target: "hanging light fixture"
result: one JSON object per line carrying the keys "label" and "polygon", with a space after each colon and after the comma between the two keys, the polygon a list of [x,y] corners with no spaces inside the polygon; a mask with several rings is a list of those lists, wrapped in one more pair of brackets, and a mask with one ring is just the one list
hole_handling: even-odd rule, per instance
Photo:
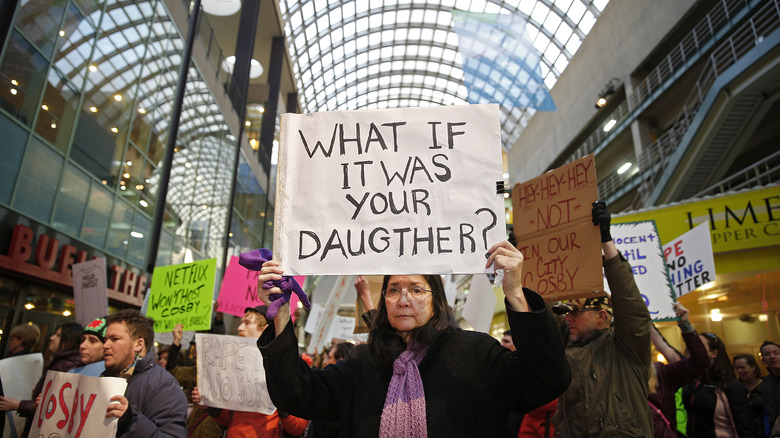
{"label": "hanging light fixture", "polygon": [[220,16],[229,16],[238,12],[241,8],[241,0],[202,0],[201,6],[204,12],[211,15]]}

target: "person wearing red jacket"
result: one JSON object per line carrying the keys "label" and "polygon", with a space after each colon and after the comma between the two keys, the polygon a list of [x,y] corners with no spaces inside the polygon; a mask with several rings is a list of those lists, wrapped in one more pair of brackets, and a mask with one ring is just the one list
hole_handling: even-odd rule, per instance
{"label": "person wearing red jacket", "polygon": [[[277,411],[270,415],[254,412],[231,411],[226,409],[208,408],[209,413],[218,424],[227,427],[226,438],[274,438],[283,437],[285,433],[292,436],[299,436],[303,434],[309,421]],[[238,328],[238,336],[255,338],[259,338],[263,331],[269,326],[266,318],[267,306],[263,305],[252,308],[247,308]],[[201,403],[199,388],[195,387],[192,392],[192,400],[196,405]]]}

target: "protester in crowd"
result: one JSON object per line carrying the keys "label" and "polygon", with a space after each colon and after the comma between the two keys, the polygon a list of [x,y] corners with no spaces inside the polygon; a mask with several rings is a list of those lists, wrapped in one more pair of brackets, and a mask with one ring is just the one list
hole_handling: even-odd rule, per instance
{"label": "protester in crowd", "polygon": [[[298,437],[303,434],[309,421],[288,414],[278,410],[271,415],[267,415],[257,412],[251,412],[233,411],[225,409],[208,408],[209,414],[215,417],[215,421],[219,424],[227,427],[225,438],[277,438],[283,433]],[[247,308],[238,328],[238,336],[253,338],[258,338],[268,326],[267,315],[268,306],[262,305],[251,308]],[[192,402],[199,405],[202,401],[200,395],[199,388],[195,387],[192,393]],[[287,315],[289,315],[289,307],[286,307]]]}
{"label": "protester in crowd", "polygon": [[[653,430],[653,436],[656,438],[676,438],[677,434],[673,427],[667,418],[655,404],[648,400],[648,404],[651,413]],[[659,387],[657,369],[654,364],[650,366],[649,393],[649,397],[652,398],[657,395],[658,389]]]}
{"label": "protester in crowd", "polygon": [[[554,307],[554,312],[566,315],[569,335],[566,356],[573,372],[571,385],[559,399],[553,422],[556,436],[564,437],[581,436],[624,436],[652,437],[652,421],[647,403],[650,366],[650,338],[651,318],[633,276],[631,266],[613,244],[610,229],[611,215],[602,200],[593,204],[592,219],[601,232],[604,271],[612,294],[611,299],[604,297],[584,298],[565,302]],[[614,323],[611,327],[614,312]]]}
{"label": "protester in crowd", "polygon": [[724,344],[714,333],[705,332],[699,335],[710,359],[710,365],[699,379],[685,386],[683,390],[683,401],[688,413],[687,434],[688,438],[697,438],[719,436],[744,437],[751,437],[755,436],[749,413],[746,389],[737,381]]}
{"label": "protester in crowd", "polygon": [[[12,357],[30,354],[39,341],[41,332],[39,327],[31,322],[19,325],[14,327],[9,333],[9,338],[6,357]],[[4,430],[5,426],[5,415],[0,415],[0,430]],[[4,397],[5,393],[3,388],[2,381],[0,381],[0,397]]]}
{"label": "protester in crowd", "polygon": [[323,363],[323,367],[337,362],[348,357],[355,347],[354,343],[348,342],[342,342],[334,345],[330,350],[328,356]]}
{"label": "protester in crowd", "polygon": [[85,327],[81,337],[81,342],[79,345],[79,352],[82,365],[67,372],[95,377],[99,377],[105,370],[105,365],[103,353],[103,346],[107,326],[105,318],[97,318]]}
{"label": "protester in crowd", "polygon": [[105,368],[104,376],[125,378],[128,382],[125,394],[113,396],[107,408],[106,417],[119,417],[117,438],[181,437],[187,436],[186,424],[187,406],[186,399],[177,382],[167,371],[157,365],[152,348],[154,341],[153,320],[142,315],[136,309],[122,309],[107,318],[106,339],[104,345]]}
{"label": "protester in crowd", "polygon": [[6,397],[0,397],[0,411],[18,410],[19,415],[27,418],[24,432],[22,436],[26,436],[29,432],[36,409],[36,399],[42,390],[46,374],[49,370],[54,371],[66,371],[79,365],[81,361],[78,348],[83,329],[80,325],[73,323],[67,323],[58,327],[55,332],[50,338],[44,362],[44,368],[43,373],[32,392],[32,400],[18,400]]}
{"label": "protester in crowd", "polygon": [[503,346],[511,351],[516,351],[516,348],[514,344],[512,339],[511,330],[507,330],[503,332],[502,338],[500,342],[502,346]]}
{"label": "protester in crowd", "polygon": [[[197,385],[197,376],[198,374],[196,365],[188,366],[179,364],[181,345],[184,333],[182,324],[176,324],[172,332],[173,336],[173,342],[167,350],[168,354],[166,365],[166,369],[174,376],[179,383],[187,398],[188,403],[192,403],[192,392]],[[206,408],[195,404],[187,418],[188,438],[222,438],[225,429],[215,421]],[[197,347],[191,350],[197,360]]]}
{"label": "protester in crowd", "polygon": [[666,357],[672,357],[668,364],[653,362],[653,372],[655,377],[649,387],[650,393],[648,402],[653,418],[654,429],[658,437],[658,432],[667,428],[677,434],[677,423],[675,395],[678,389],[698,378],[710,366],[710,360],[704,345],[689,321],[689,311],[680,303],[674,303],[673,307],[678,318],[678,326],[681,330],[683,341],[690,355],[689,357],[682,356],[668,344],[653,325],[651,332],[651,339],[657,350],[661,352]]}
{"label": "protester in crowd", "polygon": [[764,406],[759,393],[759,386],[762,380],[761,371],[755,358],[752,354],[736,354],[733,359],[733,365],[739,380],[748,392],[748,403],[754,430],[762,434],[764,431]]}
{"label": "protester in crowd", "polygon": [[8,353],[6,357],[12,357],[32,353],[33,348],[37,345],[41,335],[40,328],[36,325],[32,323],[26,323],[13,327],[9,334],[9,338],[7,352]]}
{"label": "protester in crowd", "polygon": [[761,359],[767,368],[768,373],[759,385],[758,391],[765,408],[764,429],[765,436],[769,436],[780,412],[780,345],[771,341],[766,341],[760,346]]}
{"label": "protester in crowd", "polygon": [[166,345],[158,344],[157,349],[156,347],[157,353],[157,364],[163,368],[167,369],[167,365],[169,356],[169,350],[170,346]]}
{"label": "protester in crowd", "polygon": [[[527,412],[556,398],[569,384],[570,375],[560,337],[542,298],[534,292],[521,286],[523,254],[504,240],[490,248],[486,266],[504,270],[503,286],[508,317],[518,352],[510,352],[487,334],[459,329],[446,299],[441,275],[386,275],[368,343],[355,348],[351,357],[319,370],[311,370],[298,356],[296,336],[284,305],[273,321],[273,329],[266,330],[257,343],[263,355],[269,393],[276,406],[295,415],[316,420],[338,420],[341,436],[417,437],[422,436],[501,436],[510,411]],[[264,262],[258,281],[266,287],[284,274],[276,260]],[[257,293],[267,305],[271,295],[283,292],[275,286]]]}

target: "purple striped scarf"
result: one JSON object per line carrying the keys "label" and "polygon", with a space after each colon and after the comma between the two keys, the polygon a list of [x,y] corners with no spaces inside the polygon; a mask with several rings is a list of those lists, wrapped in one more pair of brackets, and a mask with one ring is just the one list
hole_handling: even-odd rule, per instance
{"label": "purple striped scarf", "polygon": [[425,394],[418,365],[427,352],[427,346],[423,347],[409,345],[393,363],[393,375],[390,382],[381,418],[379,433],[379,438],[427,438]]}

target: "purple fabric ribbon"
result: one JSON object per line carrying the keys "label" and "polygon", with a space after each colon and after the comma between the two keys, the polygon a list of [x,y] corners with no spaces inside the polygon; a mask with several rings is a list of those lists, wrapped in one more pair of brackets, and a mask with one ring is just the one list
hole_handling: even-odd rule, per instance
{"label": "purple fabric ribbon", "polygon": [[[263,289],[270,289],[277,286],[283,293],[275,293],[268,296],[272,302],[268,308],[267,316],[272,319],[275,317],[281,307],[289,301],[293,292],[298,296],[301,302],[307,309],[311,307],[308,297],[296,280],[291,276],[283,276],[280,280],[266,281],[262,286]],[[266,248],[262,248],[239,254],[239,264],[248,269],[254,271],[260,271],[264,263],[272,259],[272,251]]]}

